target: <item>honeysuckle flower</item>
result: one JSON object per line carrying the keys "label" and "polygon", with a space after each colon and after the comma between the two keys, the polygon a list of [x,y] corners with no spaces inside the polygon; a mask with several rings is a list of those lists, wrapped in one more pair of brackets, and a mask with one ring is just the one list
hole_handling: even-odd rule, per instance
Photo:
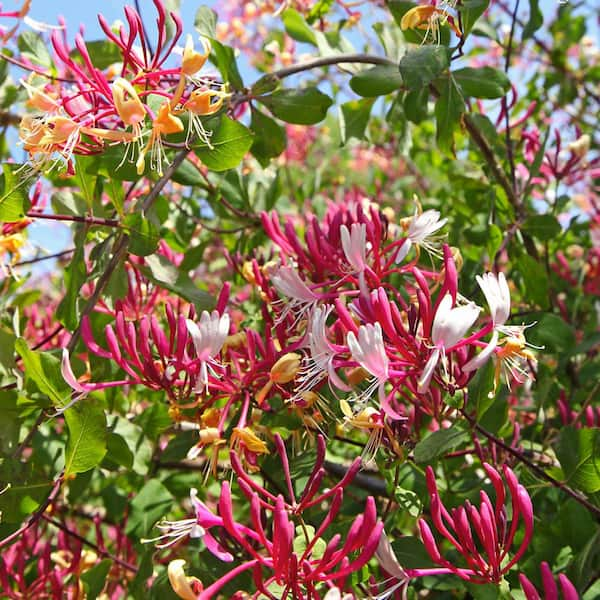
{"label": "honeysuckle flower", "polygon": [[[492,503],[485,491],[480,492],[480,505],[479,510],[468,502],[462,506],[449,510],[443,505],[437,487],[433,470],[429,465],[426,470],[427,486],[431,500],[431,519],[437,531],[450,542],[467,563],[467,568],[459,568],[443,557],[430,528],[425,519],[419,519],[419,526],[424,545],[432,560],[464,579],[476,583],[499,583],[504,575],[516,564],[526,551],[533,535],[533,508],[531,500],[526,490],[519,482],[509,467],[503,465],[503,473],[511,500],[511,523],[507,523],[506,489],[501,476],[493,467],[484,462],[484,469],[494,488],[496,496],[495,503]],[[509,556],[520,521],[524,524],[524,532],[521,543],[509,560]]]}
{"label": "honeysuckle flower", "polygon": [[384,420],[385,414],[382,410],[367,406],[359,412],[353,413],[349,403],[345,400],[340,400],[340,408],[345,417],[344,424],[365,431],[370,435],[361,456],[366,465],[372,462],[376,455],[382,440],[384,431]]}
{"label": "honeysuckle flower", "polygon": [[471,327],[479,315],[480,309],[476,304],[472,303],[452,308],[453,302],[451,294],[446,294],[439,304],[433,321],[431,338],[434,345],[433,350],[424,368],[418,383],[418,393],[425,393],[428,389],[435,369],[439,361],[445,359],[445,353],[457,345]]}
{"label": "honeysuckle flower", "polygon": [[195,577],[186,575],[184,569],[186,561],[182,559],[177,559],[170,562],[167,568],[167,573],[169,581],[174,592],[181,598],[185,600],[197,600],[198,594],[203,591],[203,587],[199,579]]}
{"label": "honeysuckle flower", "polygon": [[366,223],[353,223],[350,229],[345,225],[340,226],[341,243],[346,259],[352,268],[353,272],[360,273],[364,271],[366,267],[366,253],[368,248],[366,238]]}
{"label": "honeysuckle flower", "polygon": [[378,322],[374,324],[361,325],[358,330],[358,338],[351,330],[347,336],[347,344],[353,359],[364,369],[373,376],[368,388],[357,397],[360,406],[368,399],[375,389],[379,390],[380,401],[385,394],[385,383],[389,377],[389,360],[386,353],[381,326]]}
{"label": "honeysuckle flower", "polygon": [[203,502],[197,498],[198,490],[193,487],[190,491],[190,498],[195,514],[193,518],[184,519],[176,521],[162,520],[155,527],[164,533],[154,538],[141,540],[142,543],[150,543],[161,542],[155,545],[160,549],[169,547],[188,537],[193,538],[201,538],[210,552],[220,560],[226,562],[233,562],[233,556],[220,545],[209,531],[212,527],[223,527],[223,519],[213,514]]}
{"label": "honeysuckle flower", "polygon": [[149,139],[146,146],[141,151],[136,164],[137,171],[139,175],[143,175],[146,165],[145,158],[148,152],[150,152],[150,168],[158,173],[159,177],[163,175],[163,165],[166,161],[163,142],[163,136],[176,133],[180,133],[185,129],[181,119],[173,114],[173,110],[169,101],[165,100],[159,108],[157,114],[152,123],[152,128]]}
{"label": "honeysuckle flower", "polygon": [[334,345],[327,339],[327,319],[334,309],[333,305],[328,305],[321,307],[315,307],[309,317],[308,345],[309,349],[309,356],[304,358],[302,366],[296,377],[298,384],[294,392],[301,394],[314,388],[324,377],[329,377],[330,382],[339,389],[346,391],[350,389],[340,378],[335,371],[333,361],[338,351]]}
{"label": "honeysuckle flower", "polygon": [[[544,591],[543,598],[549,600],[549,599],[558,600],[559,594],[552,570],[547,562],[543,561],[540,566],[543,588]],[[579,600],[580,596],[577,590],[567,576],[561,573],[558,577],[562,593],[563,600]],[[522,589],[525,595],[526,600],[541,600],[541,597],[535,587],[524,573],[519,573],[519,580]]]}
{"label": "honeysuckle flower", "polygon": [[200,372],[195,390],[196,393],[201,393],[208,388],[208,375],[209,369],[214,376],[216,374],[212,366],[219,365],[215,358],[220,351],[229,333],[230,319],[227,313],[221,314],[216,310],[211,313],[203,310],[200,320],[196,323],[190,319],[186,319],[186,327],[192,339],[198,359],[201,361]]}
{"label": "honeysuckle flower", "polygon": [[447,11],[445,7],[441,7],[431,4],[416,6],[408,10],[401,18],[401,30],[414,29],[426,30],[424,41],[427,41],[431,37],[434,42],[440,43],[440,31],[439,26],[448,23],[458,37],[462,37],[462,33],[455,23],[453,18]]}
{"label": "honeysuckle flower", "polygon": [[320,298],[318,294],[314,293],[301,278],[297,271],[293,267],[281,266],[270,276],[270,281],[277,291],[288,299],[288,302],[278,301],[283,305],[283,309],[276,322],[283,322],[290,314],[295,315],[293,326],[315,308]]}
{"label": "honeysuckle flower", "polygon": [[441,219],[439,211],[431,209],[423,212],[419,215],[418,208],[413,217],[404,221],[402,225],[406,232],[406,236],[402,245],[397,252],[395,260],[398,264],[405,259],[414,244],[418,252],[421,246],[430,253],[437,256],[439,253],[438,237],[436,234],[447,222],[447,218]]}

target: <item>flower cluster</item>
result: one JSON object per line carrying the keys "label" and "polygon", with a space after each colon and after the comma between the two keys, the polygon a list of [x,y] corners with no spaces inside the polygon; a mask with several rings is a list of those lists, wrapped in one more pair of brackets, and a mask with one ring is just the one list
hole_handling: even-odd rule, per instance
{"label": "flower cluster", "polygon": [[[186,143],[195,138],[210,146],[210,133],[203,127],[202,118],[219,112],[228,95],[221,84],[213,78],[203,78],[198,75],[209,55],[211,45],[202,38],[199,51],[195,47],[192,37],[188,35],[178,67],[170,66],[169,60],[182,33],[182,24],[176,13],[167,13],[161,0],[153,0],[157,13],[157,42],[154,48],[147,38],[140,15],[131,7],[125,8],[128,30],[123,25],[116,34],[101,14],[99,21],[109,43],[116,46],[122,60],[104,70],[97,68],[81,35],[76,35],[75,49],[69,45],[64,32],[54,31],[51,38],[57,68],[66,83],[45,83],[37,74],[22,82],[29,95],[28,106],[34,111],[23,116],[20,126],[20,139],[36,169],[44,170],[53,164],[54,156],[61,157],[72,171],[72,156],[95,154],[105,151],[105,144],[119,144],[123,146],[121,163],[128,161],[135,163],[139,175],[146,171],[148,159],[150,169],[161,174],[166,158],[164,142],[166,137],[182,134]],[[170,39],[166,32],[169,19],[174,23],[175,33]]]}
{"label": "flower cluster", "polygon": [[[202,538],[210,552],[225,563],[232,563],[236,557],[215,539],[216,531],[230,546],[239,548],[238,564],[206,588],[198,579],[186,577],[180,559],[170,564],[169,577],[174,589],[182,597],[205,599],[214,598],[224,586],[246,571],[252,570],[257,591],[269,598],[317,600],[324,597],[328,590],[334,587],[343,589],[349,576],[363,567],[374,554],[380,542],[384,524],[377,519],[374,498],[367,498],[363,513],[358,515],[349,526],[344,540],[338,532],[328,538],[327,532],[341,509],[344,490],[352,481],[360,468],[360,458],[353,463],[342,480],[329,489],[320,491],[325,474],[325,442],[323,436],[318,436],[316,462],[302,493],[296,495],[284,442],[280,436],[275,435],[275,444],[285,478],[285,491],[276,495],[257,483],[243,468],[235,452],[231,452],[231,463],[241,489],[249,503],[251,525],[247,526],[235,521],[230,485],[226,482],[222,484],[218,506],[219,514],[215,515],[196,496],[196,489],[191,494],[195,517],[177,522],[165,521],[157,526],[165,532],[154,541],[160,541],[159,547],[170,546],[186,536]],[[320,515],[312,526],[311,509],[317,507]],[[264,525],[267,514],[272,525],[269,532]]]}

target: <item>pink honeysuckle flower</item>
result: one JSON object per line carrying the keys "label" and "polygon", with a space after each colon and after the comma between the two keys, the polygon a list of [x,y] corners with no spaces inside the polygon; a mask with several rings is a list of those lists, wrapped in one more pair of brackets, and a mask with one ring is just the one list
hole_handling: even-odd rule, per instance
{"label": "pink honeysuckle flower", "polygon": [[[449,510],[443,505],[436,483],[433,469],[428,466],[426,470],[426,481],[431,500],[431,519],[437,531],[452,544],[467,563],[467,569],[457,567],[443,557],[429,526],[424,519],[419,519],[419,527],[425,547],[432,560],[464,579],[476,583],[499,583],[512,566],[516,564],[525,552],[531,540],[533,532],[533,508],[531,500],[525,488],[520,484],[511,469],[504,465],[503,472],[511,500],[512,515],[510,525],[507,521],[506,490],[501,475],[492,467],[484,462],[484,468],[495,490],[496,500],[492,503],[485,491],[480,492],[480,505],[479,510],[467,501],[463,506]],[[520,521],[522,521],[525,529],[521,544],[509,560],[509,555]]]}
{"label": "pink honeysuckle flower", "polygon": [[341,243],[347,261],[354,271],[352,272],[361,273],[366,269],[366,253],[368,249],[366,238],[366,223],[352,223],[350,231],[346,225],[340,226]]}
{"label": "pink honeysuckle flower", "polygon": [[203,311],[198,324],[190,319],[186,319],[186,327],[192,339],[200,363],[200,371],[196,386],[194,391],[201,394],[204,389],[208,389],[208,370],[210,369],[212,374],[216,375],[211,366],[218,364],[215,357],[220,351],[229,333],[230,323],[230,319],[227,313],[221,314],[216,310],[211,313],[207,311]]}
{"label": "pink honeysuckle flower", "polygon": [[453,302],[451,294],[446,294],[439,304],[433,322],[431,337],[434,345],[433,350],[424,368],[418,383],[418,393],[427,393],[435,369],[440,359],[444,360],[446,352],[456,346],[473,324],[479,315],[480,309],[476,304],[472,303],[452,308]]}
{"label": "pink honeysuckle flower", "polygon": [[373,377],[368,388],[358,396],[359,405],[364,403],[370,397],[374,390],[378,389],[380,400],[382,400],[385,393],[385,384],[389,377],[389,359],[386,352],[381,325],[378,323],[361,325],[358,330],[358,339],[352,330],[347,334],[347,344],[353,359],[364,369],[370,373]]}
{"label": "pink honeysuckle flower", "polygon": [[[190,498],[195,514],[193,518],[184,519],[176,521],[162,520],[155,527],[164,533],[154,538],[139,540],[143,543],[161,542],[155,545],[160,549],[166,548],[176,544],[184,538],[201,538],[210,552],[220,560],[226,562],[233,562],[233,556],[220,545],[208,529],[223,526],[223,519],[213,514],[203,502],[197,498],[197,489],[193,488],[190,491]],[[238,526],[243,533],[248,533],[244,527]]]}
{"label": "pink honeysuckle flower", "polygon": [[404,242],[398,251],[395,259],[396,263],[400,263],[405,259],[413,245],[418,248],[422,247],[430,253],[436,256],[440,254],[438,242],[439,236],[434,235],[448,222],[446,218],[440,220],[440,213],[436,210],[431,209],[419,214],[417,210],[414,215],[410,220],[408,225]]}
{"label": "pink honeysuckle flower", "polygon": [[[544,561],[541,563],[540,568],[544,593],[543,598],[547,600],[558,600],[559,596],[558,589],[551,569],[548,563]],[[577,590],[567,576],[561,573],[558,577],[562,593],[563,600],[579,600],[580,596]],[[519,580],[523,591],[527,600],[541,600],[541,597],[535,587],[524,573],[519,573]]]}

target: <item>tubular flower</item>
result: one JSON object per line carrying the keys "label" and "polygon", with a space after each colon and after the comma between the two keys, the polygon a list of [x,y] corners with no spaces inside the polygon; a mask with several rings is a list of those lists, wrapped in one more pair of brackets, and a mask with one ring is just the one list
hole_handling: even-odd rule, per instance
{"label": "tubular flower", "polygon": [[445,353],[457,345],[476,320],[480,310],[478,306],[472,303],[457,307],[452,307],[453,302],[451,294],[446,294],[440,302],[433,321],[431,337],[434,347],[432,352],[424,368],[418,384],[418,393],[424,393],[428,390],[435,368],[440,360],[445,358]]}
{"label": "tubular flower", "polygon": [[[541,575],[544,593],[542,598],[558,600],[559,596],[558,589],[552,572],[548,563],[544,561],[540,566]],[[580,596],[576,588],[566,576],[561,573],[558,577],[562,593],[563,600],[579,600]],[[535,587],[524,573],[520,573],[519,576],[521,587],[525,595],[526,600],[541,600],[541,597]]]}
{"label": "tubular flower", "polygon": [[211,367],[219,363],[214,359],[220,351],[229,333],[230,321],[228,313],[222,315],[216,310],[209,314],[207,311],[203,311],[198,325],[190,319],[186,320],[186,327],[191,337],[196,351],[197,357],[200,361],[200,374],[194,392],[199,393],[208,388],[208,375],[209,369],[214,376],[216,374]]}
{"label": "tubular flower", "polygon": [[440,219],[440,215],[439,211],[431,209],[419,214],[417,210],[412,218],[404,220],[401,224],[406,231],[406,236],[402,245],[396,255],[395,262],[400,263],[405,259],[413,245],[416,247],[417,257],[421,246],[432,255],[438,256],[440,253],[437,242],[439,237],[436,233],[446,224],[447,219]]}
{"label": "tubular flower", "polygon": [[[512,519],[508,524],[505,502],[507,494],[501,475],[492,467],[484,462],[484,468],[493,485],[496,495],[495,505],[484,491],[480,492],[480,506],[479,510],[467,501],[464,505],[449,511],[443,505],[437,487],[432,467],[427,467],[426,474],[427,485],[431,500],[431,519],[437,531],[454,546],[467,563],[467,568],[458,568],[443,557],[427,522],[423,519],[419,520],[420,533],[427,551],[434,562],[444,567],[464,579],[476,583],[499,583],[504,575],[519,560],[526,550],[531,540],[533,531],[533,507],[526,489],[520,484],[512,471],[504,464],[503,472],[511,499]],[[508,558],[521,519],[525,529],[522,542],[511,558]]]}
{"label": "tubular flower", "polygon": [[389,360],[386,353],[381,326],[380,323],[361,325],[358,331],[358,340],[353,331],[348,332],[347,343],[353,359],[364,369],[370,373],[374,378],[370,383],[368,389],[359,395],[359,407],[365,402],[375,389],[378,389],[380,400],[382,400],[385,392],[385,383],[389,377]]}
{"label": "tubular flower", "polygon": [[[510,291],[503,272],[496,276],[492,273],[488,273],[483,276],[476,277],[478,283],[483,292],[489,307],[493,326],[492,338],[479,354],[466,363],[463,367],[463,371],[468,372],[475,370],[483,366],[494,352],[497,360],[493,395],[503,372],[509,386],[512,378],[521,383],[529,376],[522,363],[529,361],[536,362],[535,355],[528,349],[524,334],[525,326],[515,326],[505,325],[510,315]],[[505,334],[505,338],[500,340],[500,334]]]}
{"label": "tubular flower", "polygon": [[440,24],[444,25],[447,23],[458,37],[462,37],[462,33],[455,23],[453,17],[444,9],[431,4],[417,6],[410,9],[402,16],[401,25],[401,30],[414,29],[426,30],[424,41],[431,37],[434,42],[440,43]]}
{"label": "tubular flower", "polygon": [[277,305],[283,304],[283,309],[278,318],[278,322],[284,321],[290,314],[297,313],[292,327],[301,319],[306,317],[309,312],[315,308],[320,298],[318,294],[314,293],[301,278],[297,271],[293,267],[281,266],[270,277],[272,284],[279,293],[290,300],[286,303],[279,301]]}
{"label": "tubular flower", "polygon": [[367,249],[366,234],[366,225],[363,223],[353,223],[349,231],[347,225],[342,225],[340,229],[342,247],[347,261],[355,272],[360,273],[366,269],[366,253]]}
{"label": "tubular flower", "polygon": [[167,573],[169,581],[174,592],[181,598],[185,600],[196,600],[199,593],[203,592],[203,587],[199,579],[195,577],[186,576],[184,569],[186,561],[182,559],[177,559],[170,562],[167,569]]}

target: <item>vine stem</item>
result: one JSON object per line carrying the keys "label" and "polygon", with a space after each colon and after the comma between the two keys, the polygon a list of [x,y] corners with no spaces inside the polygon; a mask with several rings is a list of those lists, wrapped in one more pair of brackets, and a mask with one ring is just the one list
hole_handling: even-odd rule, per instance
{"label": "vine stem", "polygon": [[349,54],[344,55],[325,57],[293,65],[273,72],[269,76],[280,79],[305,71],[321,67],[346,63],[358,63],[378,65],[397,66],[396,62],[384,57],[366,54]]}
{"label": "vine stem", "polygon": [[475,430],[489,440],[516,458],[525,465],[540,478],[544,480],[573,498],[573,499],[593,513],[596,517],[600,517],[600,508],[591,503],[584,496],[567,485],[554,478],[528,458],[519,450],[511,446],[481,426],[476,420],[463,409],[461,409],[461,413]]}
{"label": "vine stem", "polygon": [[71,537],[79,541],[83,544],[93,549],[97,554],[103,558],[107,558],[131,572],[137,573],[138,569],[136,566],[129,563],[110,553],[106,550],[101,548],[96,544],[88,540],[76,532],[70,529],[63,523],[47,515],[43,515],[43,519],[64,532]]}
{"label": "vine stem", "polygon": [[87,216],[68,215],[58,214],[45,214],[33,211],[27,212],[27,217],[37,219],[42,219],[58,221],[62,221],[84,223],[90,225],[97,225],[118,228],[122,227],[118,220]]}

